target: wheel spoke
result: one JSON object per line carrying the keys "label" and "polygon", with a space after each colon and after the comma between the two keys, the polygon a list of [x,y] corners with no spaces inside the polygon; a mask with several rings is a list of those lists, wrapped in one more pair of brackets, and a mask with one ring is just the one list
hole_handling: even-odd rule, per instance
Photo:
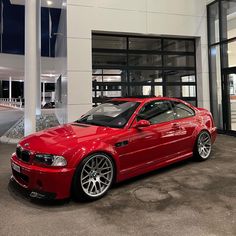
{"label": "wheel spoke", "polygon": [[102,176],[106,175],[112,172],[110,171],[108,171],[104,173],[101,173]]}
{"label": "wheel spoke", "polygon": [[88,175],[87,175],[83,177],[82,180],[83,181],[84,180],[88,177],[90,176]]}
{"label": "wheel spoke", "polygon": [[113,176],[113,168],[112,163],[108,157],[104,155],[100,154],[102,155],[96,155],[90,159],[85,163],[83,168],[81,172],[81,185],[83,189],[86,194],[92,197],[95,197],[100,195],[104,193],[108,189],[111,184]]}
{"label": "wheel spoke", "polygon": [[101,179],[100,181],[103,185],[108,186],[110,184],[103,182]]}

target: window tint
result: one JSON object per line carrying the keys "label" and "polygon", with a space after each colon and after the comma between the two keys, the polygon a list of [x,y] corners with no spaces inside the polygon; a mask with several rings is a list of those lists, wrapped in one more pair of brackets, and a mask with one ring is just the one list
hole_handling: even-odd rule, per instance
{"label": "window tint", "polygon": [[174,120],[174,113],[171,106],[170,102],[166,101],[154,101],[147,104],[143,107],[138,115],[138,118],[136,119],[140,120],[142,119],[150,121],[151,124],[155,124],[169,121]]}
{"label": "window tint", "polygon": [[180,102],[173,102],[174,106],[175,113],[176,117],[176,119],[178,119],[194,116],[195,114],[195,112],[189,107]]}

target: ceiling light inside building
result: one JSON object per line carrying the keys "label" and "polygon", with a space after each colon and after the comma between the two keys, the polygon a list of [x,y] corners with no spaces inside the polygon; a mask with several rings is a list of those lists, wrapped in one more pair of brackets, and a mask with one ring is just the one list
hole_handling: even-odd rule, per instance
{"label": "ceiling light inside building", "polygon": [[48,0],[47,1],[47,3],[49,6],[53,4],[53,2]]}

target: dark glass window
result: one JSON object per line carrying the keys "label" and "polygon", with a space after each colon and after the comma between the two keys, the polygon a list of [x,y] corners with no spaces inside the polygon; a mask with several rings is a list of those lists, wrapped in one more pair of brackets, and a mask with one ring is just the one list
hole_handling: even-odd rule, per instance
{"label": "dark glass window", "polygon": [[225,40],[236,37],[235,33],[236,27],[236,18],[235,14],[236,10],[236,1],[234,0],[222,0],[221,3],[221,15],[222,19],[221,20],[222,24],[221,31],[222,35],[221,36],[221,40]]}
{"label": "dark glass window", "polygon": [[194,41],[192,40],[179,40],[173,39],[164,39],[163,45],[163,49],[164,51],[179,52],[194,52]]}
{"label": "dark glass window", "polygon": [[[0,0],[0,17],[1,21],[0,28],[0,33],[3,35],[0,39],[1,48],[1,52],[6,53],[13,54],[17,54],[24,55],[25,47],[25,7],[21,5],[13,4],[8,0]],[[55,32],[57,34],[60,17],[61,10],[54,8],[48,8],[42,7],[41,10],[41,56],[54,57],[55,55],[55,51],[56,37]]]}
{"label": "dark glass window", "polygon": [[117,54],[113,53],[94,53],[93,56],[93,65],[97,65],[114,66],[123,66],[127,64],[127,62],[126,55],[121,53]]}
{"label": "dark glass window", "polygon": [[150,121],[151,124],[156,124],[169,121],[174,120],[174,113],[171,106],[170,102],[166,101],[154,101],[149,103],[143,107],[138,115],[138,120],[140,120],[142,119]]}
{"label": "dark glass window", "polygon": [[141,96],[174,96],[192,102],[196,104],[196,85],[197,81],[196,77],[195,60],[195,43],[194,39],[170,39],[158,37],[147,37],[110,35],[92,34],[93,48],[92,47],[93,74],[93,102],[95,106],[100,102],[105,101],[110,97]]}
{"label": "dark glass window", "polygon": [[155,50],[160,51],[161,49],[161,39],[151,38],[140,38],[137,37],[133,38],[129,38],[129,49],[132,50]]}
{"label": "dark glass window", "polygon": [[235,56],[236,44],[236,0],[216,0],[207,6],[208,30],[209,62],[210,86],[211,94],[210,92],[211,100],[211,111],[213,115],[216,126],[221,130],[228,131],[236,132],[232,125],[234,114],[231,109],[231,105],[235,100],[235,96],[231,94],[231,86],[229,85],[231,73],[235,74],[236,66]]}
{"label": "dark glass window", "polygon": [[140,86],[134,85],[136,86],[130,86],[130,96],[151,96],[152,94],[152,86],[150,85],[138,85]]}
{"label": "dark glass window", "polygon": [[106,37],[108,36],[98,35],[94,35],[92,41],[92,46],[93,48],[102,49],[126,49],[127,47],[126,38],[124,37],[114,36]]}
{"label": "dark glass window", "polygon": [[162,78],[162,71],[160,70],[130,70],[129,73],[130,82],[147,83],[162,83],[163,79]]}
{"label": "dark glass window", "polygon": [[24,54],[24,23],[25,25],[24,16],[24,6],[17,5],[13,5],[7,2],[8,1],[3,1],[2,10],[3,13],[1,25],[2,29],[1,28],[2,36],[2,53],[20,54]]}
{"label": "dark glass window", "polygon": [[195,115],[195,113],[191,108],[180,102],[173,102],[173,103],[175,114],[176,119],[178,119],[190,117]]}
{"label": "dark glass window", "polygon": [[195,58],[194,56],[178,55],[165,55],[164,58],[164,65],[170,67],[194,67],[195,65]]}
{"label": "dark glass window", "polygon": [[195,85],[167,85],[166,88],[166,96],[170,97],[181,98],[191,97],[194,98],[196,97],[196,89]]}
{"label": "dark glass window", "polygon": [[162,60],[161,55],[157,55],[143,54],[129,54],[129,58],[128,62],[130,66],[161,66],[162,64]]}
{"label": "dark glass window", "polygon": [[191,70],[165,70],[164,73],[166,82],[171,82],[176,83],[174,82],[189,83],[194,83],[195,81],[195,71]]}
{"label": "dark glass window", "polygon": [[209,32],[209,38],[210,44],[215,44],[213,43],[219,42],[219,9],[219,4],[218,2],[214,2],[216,3],[210,5],[208,8],[208,20],[209,28],[208,26]]}

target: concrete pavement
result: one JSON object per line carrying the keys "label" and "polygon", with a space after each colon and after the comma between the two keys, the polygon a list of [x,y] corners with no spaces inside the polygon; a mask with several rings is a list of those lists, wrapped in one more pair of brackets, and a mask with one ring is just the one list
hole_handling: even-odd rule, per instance
{"label": "concrete pavement", "polygon": [[219,135],[210,159],[200,163],[189,160],[116,185],[110,190],[109,194],[99,201],[88,203],[77,203],[72,200],[60,202],[39,202],[33,201],[16,189],[9,181],[11,174],[9,162],[10,154],[15,150],[15,145],[0,144],[0,235],[45,235],[134,235],[195,236],[231,236],[236,235],[236,138],[227,136]]}
{"label": "concrete pavement", "polygon": [[0,137],[16,123],[23,115],[23,111],[17,109],[2,107],[4,106],[0,106]]}

